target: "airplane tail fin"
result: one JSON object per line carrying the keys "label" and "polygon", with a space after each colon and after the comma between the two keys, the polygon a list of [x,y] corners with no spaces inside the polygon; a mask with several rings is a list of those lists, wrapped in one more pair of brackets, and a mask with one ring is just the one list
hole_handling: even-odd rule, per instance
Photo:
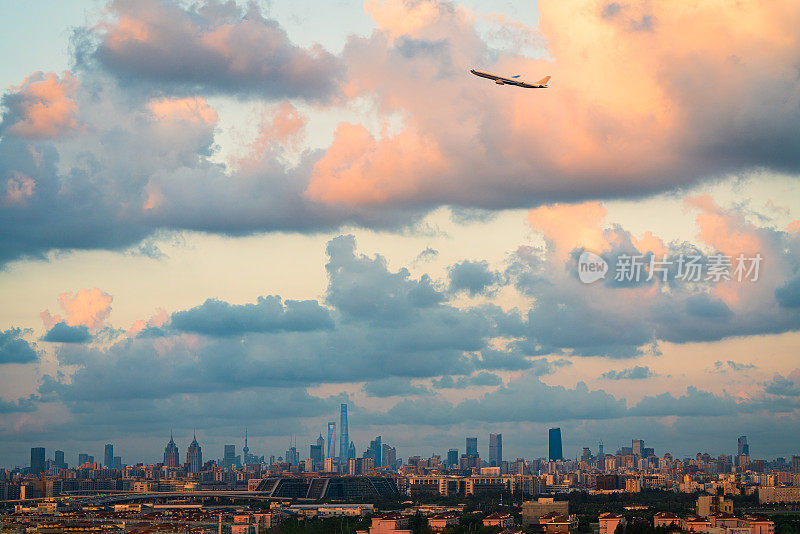
{"label": "airplane tail fin", "polygon": [[547,85],[549,81],[551,78],[551,76],[546,76],[540,80],[536,82],[536,84],[541,85]]}

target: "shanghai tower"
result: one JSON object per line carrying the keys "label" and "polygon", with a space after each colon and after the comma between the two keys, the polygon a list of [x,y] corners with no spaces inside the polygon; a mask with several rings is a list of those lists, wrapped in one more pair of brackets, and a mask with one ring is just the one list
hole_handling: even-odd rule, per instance
{"label": "shanghai tower", "polygon": [[341,404],[340,427],[340,441],[339,464],[339,469],[347,469],[348,451],[349,442],[347,412],[347,403]]}

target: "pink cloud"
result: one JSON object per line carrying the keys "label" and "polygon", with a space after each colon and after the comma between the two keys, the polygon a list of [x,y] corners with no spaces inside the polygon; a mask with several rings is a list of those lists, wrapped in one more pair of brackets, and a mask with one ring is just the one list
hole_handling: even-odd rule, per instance
{"label": "pink cloud", "polygon": [[146,328],[151,327],[157,328],[163,326],[169,318],[168,313],[162,308],[158,308],[155,314],[146,320],[138,320],[133,323],[126,333],[128,337],[134,337]]}
{"label": "pink cloud", "polygon": [[[402,117],[402,132],[376,139],[350,125],[343,124],[327,154],[315,169],[306,195],[316,201],[339,205],[428,204],[435,202],[506,206],[656,191],[691,182],[708,175],[773,165],[766,149],[795,153],[783,132],[796,129],[797,110],[788,104],[795,81],[791,66],[799,60],[800,38],[794,28],[800,20],[800,5],[792,3],[753,3],[733,9],[723,0],[698,5],[638,1],[619,5],[619,10],[605,10],[606,3],[543,2],[539,7],[539,27],[531,39],[543,36],[550,59],[532,59],[505,53],[493,65],[485,65],[488,49],[474,28],[476,16],[461,6],[436,2],[397,1],[367,2],[364,7],[379,29],[369,38],[351,38],[344,52],[350,74],[345,91],[349,98],[365,97],[375,102],[379,112]],[[497,86],[470,76],[470,66],[533,79],[552,74],[551,87],[541,91]],[[409,163],[411,155],[403,147],[418,149],[423,156]],[[772,87],[767,96],[756,87]],[[759,84],[741,83],[757,76]],[[503,18],[487,16],[502,25]]]}
{"label": "pink cloud", "polygon": [[77,116],[78,106],[74,98],[79,83],[69,72],[65,72],[60,79],[55,73],[35,72],[24,79],[20,85],[10,89],[14,96],[10,107],[18,118],[8,129],[9,133],[29,139],[52,139],[81,129]]}
{"label": "pink cloud", "polygon": [[18,171],[11,171],[11,176],[6,183],[6,188],[5,203],[8,205],[24,205],[26,201],[33,196],[36,184],[34,180],[25,174]]}
{"label": "pink cloud", "polygon": [[85,326],[91,330],[97,330],[105,326],[105,321],[111,311],[112,296],[97,288],[81,289],[75,293],[69,292],[62,293],[59,297],[59,305],[66,314],[63,318],[60,314],[51,315],[48,309],[43,311],[40,315],[47,329],[52,328],[56,323],[64,321],[68,326]]}

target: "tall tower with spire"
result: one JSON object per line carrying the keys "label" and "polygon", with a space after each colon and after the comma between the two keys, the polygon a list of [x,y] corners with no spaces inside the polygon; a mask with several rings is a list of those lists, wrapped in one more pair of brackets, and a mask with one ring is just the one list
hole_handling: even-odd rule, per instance
{"label": "tall tower with spire", "polygon": [[203,466],[202,457],[202,450],[196,439],[196,434],[193,435],[193,440],[188,448],[187,455],[187,461],[189,464],[189,473],[194,474],[199,474]]}
{"label": "tall tower with spire", "polygon": [[339,470],[346,470],[348,455],[349,438],[348,427],[347,404],[342,402],[340,413],[340,435]]}
{"label": "tall tower with spire", "polygon": [[247,431],[247,427],[245,430],[245,437],[244,446],[242,450],[244,463],[246,464],[251,463],[249,456],[248,438]]}
{"label": "tall tower with spire", "polygon": [[179,458],[179,451],[174,441],[172,432],[171,430],[170,440],[165,448],[164,454],[163,465],[167,467],[177,467],[180,465]]}

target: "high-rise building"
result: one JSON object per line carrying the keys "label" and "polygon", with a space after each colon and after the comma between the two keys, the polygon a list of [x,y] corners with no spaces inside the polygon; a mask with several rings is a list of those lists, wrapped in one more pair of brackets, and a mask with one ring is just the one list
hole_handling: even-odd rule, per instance
{"label": "high-rise building", "polygon": [[371,441],[369,446],[364,455],[365,458],[372,458],[375,462],[375,467],[382,467],[381,458],[382,448],[381,444],[382,438],[381,436],[377,436],[374,440]]}
{"label": "high-rise building", "polygon": [[317,440],[317,444],[320,448],[320,461],[325,458],[325,441],[321,433],[320,433],[318,438]]}
{"label": "high-rise building", "polygon": [[478,441],[477,437],[466,437],[466,456],[478,456],[478,448],[477,441]]}
{"label": "high-rise building", "polygon": [[591,452],[590,448],[586,447],[584,447],[582,451],[581,461],[584,462],[589,462],[591,458]]}
{"label": "high-rise building", "polygon": [[738,438],[738,455],[748,455],[750,454],[749,450],[749,446],[747,442],[747,437],[743,435]]}
{"label": "high-rise building", "polygon": [[78,458],[78,464],[79,466],[89,462],[89,455],[86,453],[79,453]]}
{"label": "high-rise building", "polygon": [[164,453],[163,465],[167,467],[175,468],[180,465],[179,458],[179,452],[178,448],[175,443],[171,432],[170,440],[165,448]]}
{"label": "high-rise building", "polygon": [[549,461],[563,460],[563,459],[561,428],[551,428],[549,431]]}
{"label": "high-rise building", "polygon": [[194,474],[199,474],[201,471],[203,466],[202,455],[202,450],[196,439],[196,435],[194,435],[193,440],[190,444],[187,451],[187,462],[189,465],[189,473]]}
{"label": "high-rise building", "polygon": [[223,459],[222,464],[225,467],[231,468],[236,467],[237,464],[235,450],[235,445],[231,444],[225,444],[224,447],[224,455]]}
{"label": "high-rise building", "polygon": [[397,461],[396,454],[396,449],[384,443],[382,446],[382,459],[383,465],[391,469],[395,469]]}
{"label": "high-rise building", "polygon": [[113,468],[113,456],[114,458],[113,449],[113,444],[106,444],[104,451],[104,466],[108,468]]}
{"label": "high-rise building", "polygon": [[644,441],[640,439],[633,439],[632,442],[632,453],[636,456],[643,457]]}
{"label": "high-rise building", "polygon": [[502,434],[489,434],[489,463],[491,467],[500,467],[502,462]]}
{"label": "high-rise building", "polygon": [[334,458],[336,455],[335,436],[335,432],[336,422],[328,422],[327,441],[328,445],[326,458]]}
{"label": "high-rise building", "polygon": [[312,462],[318,464],[322,462],[323,458],[322,446],[319,444],[311,444],[310,447],[310,452],[309,456]]}
{"label": "high-rise building", "polygon": [[347,458],[350,459],[355,459],[356,457],[356,449],[354,443],[351,441],[347,449]]}
{"label": "high-rise building", "polygon": [[800,474],[800,456],[793,455],[791,461],[791,472],[795,474]]}
{"label": "high-rise building", "polygon": [[31,452],[30,473],[35,475],[39,475],[46,469],[45,454],[45,448],[41,447],[31,447]]}
{"label": "high-rise building", "polygon": [[122,469],[122,460],[121,456],[114,456],[112,462],[112,467],[115,469]]}
{"label": "high-rise building", "polygon": [[[345,469],[347,465],[347,460],[349,457],[349,443],[350,445],[348,429],[347,403],[341,404],[340,417],[340,460],[339,464],[341,469]],[[354,453],[352,457],[356,457]]]}
{"label": "high-rise building", "polygon": [[604,456],[604,452],[603,443],[601,440],[598,445],[598,457],[602,457]]}
{"label": "high-rise building", "polygon": [[60,450],[56,450],[54,454],[54,462],[55,466],[61,469],[66,469],[67,465],[65,461],[65,457],[64,452]]}
{"label": "high-rise building", "polygon": [[243,454],[242,456],[245,465],[249,463],[253,463],[250,458],[248,443],[247,427],[245,430],[245,435],[244,446],[242,450]]}
{"label": "high-rise building", "polygon": [[453,466],[459,466],[459,460],[458,449],[449,449],[447,456],[447,467],[449,468]]}

